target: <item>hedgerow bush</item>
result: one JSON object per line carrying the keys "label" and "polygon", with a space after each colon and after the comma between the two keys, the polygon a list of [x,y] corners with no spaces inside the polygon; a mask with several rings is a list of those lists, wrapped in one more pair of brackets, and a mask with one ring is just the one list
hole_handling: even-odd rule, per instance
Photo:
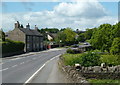
{"label": "hedgerow bush", "polygon": [[23,51],[24,49],[24,43],[19,41],[6,40],[5,42],[2,42],[2,54],[14,52]]}
{"label": "hedgerow bush", "polygon": [[65,66],[66,65],[74,66],[75,64],[76,63],[80,63],[81,59],[80,55],[81,57],[81,54],[69,54],[67,53],[62,55]]}
{"label": "hedgerow bush", "polygon": [[92,52],[88,52],[81,55],[82,59],[81,64],[83,66],[89,67],[87,66],[96,66],[100,65],[101,61],[100,63],[100,58],[101,56],[97,53]]}
{"label": "hedgerow bush", "polygon": [[71,48],[67,49],[67,51],[65,52],[72,54],[76,54],[81,53],[83,52],[79,49],[69,49]]}
{"label": "hedgerow bush", "polygon": [[89,53],[77,54],[68,54],[68,53],[63,55],[65,65],[75,65],[77,63],[81,64],[83,66],[87,66],[85,67],[91,66],[95,66],[100,65],[101,61],[100,63],[100,55],[96,53],[88,52]]}
{"label": "hedgerow bush", "polygon": [[66,52],[72,54],[74,54],[74,51],[73,50],[69,48],[69,50],[68,48]]}
{"label": "hedgerow bush", "polygon": [[114,65],[112,66],[119,65],[120,65],[120,55],[110,55],[106,54],[108,55],[102,55],[100,59],[101,61],[101,62],[105,63],[109,66],[110,66]]}

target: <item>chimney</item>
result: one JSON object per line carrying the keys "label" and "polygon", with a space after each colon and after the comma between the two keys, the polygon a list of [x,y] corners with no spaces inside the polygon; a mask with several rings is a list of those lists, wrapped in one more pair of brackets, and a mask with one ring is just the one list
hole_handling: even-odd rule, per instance
{"label": "chimney", "polygon": [[20,25],[18,20],[16,24],[15,22],[15,28],[20,28]]}
{"label": "chimney", "polygon": [[39,31],[38,30],[38,28],[35,24],[35,30]]}
{"label": "chimney", "polygon": [[30,27],[29,22],[27,26],[26,24],[26,28],[29,29],[30,29]]}

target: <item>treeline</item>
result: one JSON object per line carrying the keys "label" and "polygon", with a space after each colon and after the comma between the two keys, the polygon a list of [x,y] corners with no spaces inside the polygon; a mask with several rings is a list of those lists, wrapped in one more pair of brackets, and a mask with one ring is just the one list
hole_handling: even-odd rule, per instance
{"label": "treeline", "polygon": [[120,22],[118,23],[114,24],[116,25],[107,24],[103,24],[96,28],[88,29],[87,28],[85,32],[76,32],[70,28],[65,28],[60,30],[57,28],[47,28],[39,30],[42,33],[47,33],[45,32],[53,33],[57,33],[57,35],[55,39],[55,42],[64,44],[65,45],[73,44],[81,42],[86,42],[84,41],[90,42],[93,48],[96,49],[103,51],[104,51],[114,54],[119,54],[120,52]]}
{"label": "treeline", "polygon": [[78,41],[86,41],[90,42],[94,49],[96,49],[107,52],[114,54],[120,54],[120,22],[118,23],[114,24],[116,25],[107,24],[103,24],[98,27],[99,28],[87,29],[85,33],[80,33],[78,39]]}
{"label": "treeline", "polygon": [[60,29],[56,28],[41,28],[43,29],[39,29],[38,31],[43,34],[45,42],[46,40],[47,42],[47,37],[46,33],[49,33],[56,34],[56,35],[53,41],[57,44],[66,45],[70,45],[75,43],[76,39],[75,38],[77,34],[70,28],[64,28]]}
{"label": "treeline", "polygon": [[118,23],[114,24],[116,25],[107,24],[103,24],[98,27],[90,29],[85,29],[87,30],[83,32],[79,31],[78,32],[73,30],[70,28],[65,28],[60,30],[56,28],[51,28],[51,29],[49,28],[38,30],[42,33],[48,32],[51,33],[57,33],[57,35],[55,39],[53,40],[57,43],[60,44],[60,43],[64,45],[68,45],[75,44],[81,42],[90,42],[90,43],[94,49],[97,49],[102,51],[107,52],[114,54],[119,54],[120,52],[120,22]]}
{"label": "treeline", "polygon": [[45,33],[47,32],[51,33],[55,33],[59,32],[59,29],[55,28],[44,28],[37,30],[41,33]]}
{"label": "treeline", "polygon": [[41,28],[43,29],[39,29],[37,30],[41,33],[47,33],[45,32],[52,33],[57,33],[61,31],[63,31],[67,28],[58,29],[60,28]]}

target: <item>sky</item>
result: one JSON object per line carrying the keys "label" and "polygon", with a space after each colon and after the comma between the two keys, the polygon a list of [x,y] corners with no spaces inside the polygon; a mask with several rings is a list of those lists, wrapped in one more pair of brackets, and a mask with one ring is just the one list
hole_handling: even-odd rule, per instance
{"label": "sky", "polygon": [[1,28],[6,32],[14,29],[14,24],[17,20],[18,21],[25,26],[23,27],[25,27],[27,23],[30,23],[31,27],[31,29],[34,29],[34,25],[37,25],[39,29],[48,27],[49,28],[61,28],[70,27],[75,30],[75,29],[84,30],[87,28],[90,28],[97,27],[101,24],[107,23],[111,24],[115,24],[118,20],[118,2],[98,2],[100,1],[93,2],[89,1],[83,2],[79,2],[75,1],[77,2],[3,2],[2,5],[2,11],[0,11],[0,15],[2,15],[2,26],[0,26],[0,28]]}

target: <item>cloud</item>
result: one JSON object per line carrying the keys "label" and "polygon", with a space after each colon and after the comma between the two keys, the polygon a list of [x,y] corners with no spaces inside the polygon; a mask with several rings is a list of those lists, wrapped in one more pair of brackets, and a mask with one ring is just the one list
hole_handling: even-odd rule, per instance
{"label": "cloud", "polygon": [[77,17],[92,18],[98,18],[106,15],[106,11],[102,6],[102,5],[97,2],[78,2],[74,3],[62,3],[57,6],[54,8],[55,12],[64,16]]}
{"label": "cloud", "polygon": [[117,17],[112,17],[108,14],[106,9],[98,2],[97,1],[95,2],[78,2],[60,3],[56,6],[54,7],[52,11],[41,11],[35,12],[17,13],[13,13],[3,14],[2,25],[3,23],[2,27],[5,28],[5,32],[6,31],[14,29],[14,22],[16,21],[20,21],[23,25],[27,25],[25,24],[30,23],[32,25],[31,28],[34,28],[34,25],[36,25],[40,28],[49,27],[55,27],[59,28],[70,27],[74,29],[78,29],[77,28],[81,30],[86,30],[84,29],[94,27],[99,25],[105,23],[115,24],[113,23],[117,22]]}

